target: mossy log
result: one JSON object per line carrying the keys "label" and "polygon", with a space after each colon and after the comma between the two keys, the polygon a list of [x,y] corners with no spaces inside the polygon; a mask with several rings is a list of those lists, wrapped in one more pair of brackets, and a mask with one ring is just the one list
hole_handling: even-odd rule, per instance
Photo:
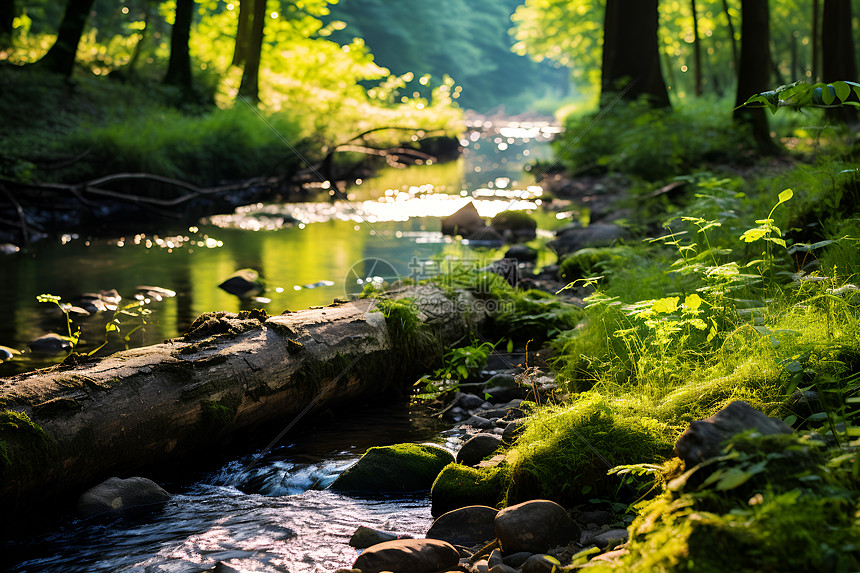
{"label": "mossy log", "polygon": [[[433,286],[403,288],[391,297],[411,299],[411,306],[391,302],[376,310],[376,300],[367,299],[268,317],[263,312],[210,313],[199,318],[186,336],[157,345],[120,352],[96,361],[38,371],[0,380],[0,510],[10,516],[17,509],[76,495],[107,477],[128,475],[182,456],[216,450],[229,440],[262,428],[283,427],[309,406],[313,408],[405,390],[423,372],[435,366],[445,349],[479,326],[485,317],[465,292],[455,301]],[[404,313],[411,313],[413,331],[404,330]]]}

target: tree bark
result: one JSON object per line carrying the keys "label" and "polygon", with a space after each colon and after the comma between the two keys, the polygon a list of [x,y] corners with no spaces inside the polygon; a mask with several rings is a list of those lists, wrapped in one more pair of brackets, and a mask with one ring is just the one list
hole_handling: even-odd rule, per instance
{"label": "tree bark", "polygon": [[258,79],[264,31],[266,8],[266,0],[253,0],[253,7],[250,38],[245,56],[245,62],[238,96],[255,105],[259,102],[259,90]]}
{"label": "tree bark", "polygon": [[14,27],[14,20],[16,13],[15,0],[5,0],[0,3],[0,50],[7,48],[12,46]]}
{"label": "tree bark", "polygon": [[[852,13],[850,0],[825,0],[822,19],[822,79],[825,83],[839,80],[856,82],[858,78],[857,64],[855,55],[852,28]],[[829,120],[840,123],[855,123],[858,118],[857,109],[851,105],[827,109],[826,114]]]}
{"label": "tree bark", "polygon": [[[741,44],[736,101],[736,106],[741,106],[751,95],[773,89],[770,84],[771,72],[771,62],[769,40],[769,12],[767,0],[742,0]],[[748,127],[760,153],[771,154],[777,152],[777,147],[771,138],[765,108],[738,107],[734,112],[733,117],[735,123]]]}
{"label": "tree bark", "polygon": [[40,68],[68,77],[72,75],[78,46],[87,20],[91,10],[94,0],[69,0],[62,20],[59,27],[56,41],[46,54],[39,60],[34,65]]}
{"label": "tree bark", "polygon": [[811,39],[811,75],[810,79],[814,82],[819,81],[821,71],[819,66],[820,54],[821,37],[819,21],[820,7],[819,0],[812,0]]}
{"label": "tree bark", "polygon": [[190,31],[193,19],[194,0],[176,0],[175,19],[171,36],[171,46],[168,67],[164,80],[165,84],[177,86],[190,93],[192,87],[192,80],[191,61],[189,49]]}
{"label": "tree bark", "polygon": [[239,0],[238,5],[238,22],[234,52],[231,64],[235,66],[243,66],[247,60],[248,47],[251,35],[251,20],[250,15],[252,8],[253,0]]}
{"label": "tree bark", "polygon": [[668,107],[670,103],[665,83],[661,72],[657,32],[658,28],[658,0],[633,0],[625,2],[621,0],[607,0],[604,22],[604,33],[601,105],[606,106],[616,94],[621,94],[623,99],[634,100],[644,97],[653,107]]}
{"label": "tree bark", "polygon": [[737,70],[739,62],[737,43],[733,21],[729,9],[727,0],[722,0],[723,8],[727,21],[727,27],[730,38],[730,43],[732,50],[732,70],[734,75],[737,75]]}
{"label": "tree bark", "polygon": [[454,303],[436,286],[402,288],[391,297],[411,297],[423,325],[415,333],[405,332],[394,312],[389,318],[373,310],[378,302],[368,299],[270,317],[249,314],[210,313],[199,318],[186,336],[154,346],[121,352],[97,361],[24,374],[0,380],[0,453],[0,505],[4,523],[25,505],[28,509],[76,495],[111,476],[124,476],[192,454],[210,453],[223,448],[227,439],[238,439],[282,427],[304,409],[407,391],[418,376],[437,366],[443,352],[480,325],[487,313],[464,291]]}
{"label": "tree bark", "polygon": [[702,70],[701,43],[699,35],[696,0],[691,0],[692,25],[694,37],[693,47],[694,49],[694,71],[695,93],[697,97],[702,95],[703,91],[702,82]]}

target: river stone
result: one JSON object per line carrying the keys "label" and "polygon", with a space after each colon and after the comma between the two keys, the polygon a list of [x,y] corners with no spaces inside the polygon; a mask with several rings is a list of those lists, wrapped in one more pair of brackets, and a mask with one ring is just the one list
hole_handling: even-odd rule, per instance
{"label": "river stone", "polygon": [[586,544],[593,544],[602,549],[613,548],[627,541],[629,537],[629,532],[625,529],[617,528],[615,529],[610,529],[589,537]]}
{"label": "river stone", "polygon": [[443,541],[430,539],[410,539],[384,542],[367,549],[354,562],[353,568],[359,569],[364,573],[379,573],[383,571],[390,571],[396,573],[429,573],[454,569],[458,566],[460,557],[458,551],[450,544]]}
{"label": "river stone", "polygon": [[54,333],[49,333],[39,337],[28,343],[29,348],[33,353],[54,355],[69,352],[71,349],[71,343],[67,338]]}
{"label": "river stone", "polygon": [[456,455],[456,462],[464,465],[473,466],[492,454],[502,445],[501,438],[492,434],[482,433],[474,436],[465,442]]}
{"label": "river stone", "polygon": [[364,549],[383,542],[392,541],[398,539],[411,538],[411,536],[403,534],[398,534],[390,532],[374,529],[361,525],[356,530],[353,534],[349,542],[349,546],[359,549]]}
{"label": "river stone", "polygon": [[511,444],[515,441],[517,437],[522,431],[525,425],[525,419],[516,419],[507,424],[501,436],[502,440],[505,444]]}
{"label": "river stone", "polygon": [[734,436],[750,429],[762,435],[769,435],[793,432],[792,428],[779,419],[769,417],[742,401],[735,401],[708,418],[691,422],[689,428],[680,436],[675,445],[675,454],[683,460],[688,468],[708,459],[719,456],[726,442]]}
{"label": "river stone", "polygon": [[494,519],[498,513],[497,509],[488,506],[474,505],[450,511],[438,517],[427,532],[426,538],[441,540],[458,546],[472,547],[495,539]]}
{"label": "river stone", "polygon": [[441,230],[444,235],[459,235],[466,236],[486,228],[486,222],[480,216],[473,202],[469,202],[453,214],[441,220]]}
{"label": "river stone", "polygon": [[420,444],[396,444],[396,445],[370,448],[357,463],[346,470],[331,484],[330,489],[337,491],[384,492],[396,492],[429,490],[440,471],[448,464],[454,461],[454,456],[449,451],[437,446]]}
{"label": "river stone", "polygon": [[482,430],[494,428],[494,424],[488,419],[477,415],[473,415],[464,422],[463,421],[463,425],[470,426],[477,429]]}
{"label": "river stone", "polygon": [[153,481],[142,477],[133,477],[126,479],[112,477],[82,494],[79,498],[77,504],[77,514],[85,519],[104,513],[120,511],[127,509],[163,503],[170,499],[170,494]]}
{"label": "river stone", "polygon": [[527,551],[534,553],[543,553],[559,545],[566,545],[572,540],[580,540],[580,531],[578,525],[570,519],[565,510],[557,503],[547,500],[532,500],[509,507],[499,512],[495,519],[494,526],[503,553],[513,553]]}
{"label": "river stone", "polygon": [[565,256],[586,247],[608,246],[621,239],[629,237],[629,232],[624,228],[618,225],[610,223],[595,223],[586,227],[569,229],[552,241],[548,242],[546,246],[558,255],[560,260]]}
{"label": "river stone", "polygon": [[508,210],[501,213],[492,220],[491,226],[504,236],[506,240],[517,242],[522,242],[531,240],[536,237],[537,221],[530,215],[521,211],[512,211]]}
{"label": "river stone", "polygon": [[553,573],[559,569],[561,564],[557,559],[549,555],[543,554],[536,554],[538,555],[533,555],[526,560],[520,568],[521,573]]}
{"label": "river stone", "polygon": [[536,250],[525,245],[514,245],[507,250],[504,255],[504,258],[514,259],[520,262],[536,262],[538,254]]}
{"label": "river stone", "polygon": [[484,403],[484,399],[474,394],[464,393],[457,400],[457,405],[465,409],[475,409],[479,407]]}
{"label": "river stone", "polygon": [[218,285],[222,290],[241,298],[249,298],[255,296],[263,291],[263,285],[260,281],[258,271],[248,268],[239,270]]}

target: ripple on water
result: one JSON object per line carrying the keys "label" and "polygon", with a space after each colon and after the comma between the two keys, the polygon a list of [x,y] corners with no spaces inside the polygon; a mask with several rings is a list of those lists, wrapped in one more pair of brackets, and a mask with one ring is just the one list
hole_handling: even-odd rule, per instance
{"label": "ripple on water", "polygon": [[359,552],[347,544],[352,534],[359,525],[405,533],[421,538],[432,522],[428,496],[353,498],[323,490],[310,490],[296,495],[272,496],[245,493],[232,486],[214,485],[197,485],[189,492],[175,496],[162,509],[133,517],[123,517],[97,525],[76,521],[43,541],[39,553],[45,556],[20,563],[15,571],[116,572],[143,573],[192,572],[208,570],[219,562],[241,570],[265,572],[319,572],[350,566]]}

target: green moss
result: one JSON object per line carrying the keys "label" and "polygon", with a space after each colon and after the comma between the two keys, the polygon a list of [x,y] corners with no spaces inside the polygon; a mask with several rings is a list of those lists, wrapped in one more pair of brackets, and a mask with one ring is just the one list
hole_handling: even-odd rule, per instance
{"label": "green moss", "polygon": [[506,230],[517,231],[534,231],[537,226],[535,219],[527,213],[523,211],[506,210],[496,216],[491,222],[491,226],[499,232]]}
{"label": "green moss", "polygon": [[636,463],[659,463],[671,455],[676,433],[665,423],[636,411],[622,402],[607,399],[595,393],[586,393],[578,396],[571,405],[539,409],[530,419],[508,456],[511,466],[506,498],[508,505],[539,497],[551,499],[563,505],[573,506],[595,496],[624,500],[633,500],[639,492],[623,488],[619,479],[606,476],[608,470],[617,465]]}
{"label": "green moss", "polygon": [[230,425],[235,418],[238,408],[242,401],[240,396],[233,394],[229,394],[217,402],[213,401],[205,400],[201,402],[202,420],[204,425],[214,427],[220,428]]}
{"label": "green moss", "polygon": [[504,492],[507,475],[507,468],[503,465],[487,468],[474,468],[455,463],[451,463],[443,468],[434,482],[431,490],[432,506],[432,515],[437,516],[457,508],[473,505],[485,505],[493,507],[500,507]]}
{"label": "green moss", "polygon": [[578,250],[563,260],[559,269],[559,278],[564,281],[573,281],[577,279],[591,277],[602,273],[605,267],[623,265],[635,255],[635,251],[631,247],[623,246],[605,247],[601,248],[591,247]]}
{"label": "green moss", "polygon": [[420,444],[396,444],[396,445],[370,448],[355,465],[349,468],[336,479],[330,488],[336,491],[388,492],[429,490],[441,469],[454,460],[453,455],[442,447]]}
{"label": "green moss", "polygon": [[44,462],[50,451],[50,439],[42,428],[33,422],[26,413],[13,410],[2,410],[0,414],[0,443],[2,447],[0,453],[0,476],[4,481],[8,479],[19,479],[43,470]]}

